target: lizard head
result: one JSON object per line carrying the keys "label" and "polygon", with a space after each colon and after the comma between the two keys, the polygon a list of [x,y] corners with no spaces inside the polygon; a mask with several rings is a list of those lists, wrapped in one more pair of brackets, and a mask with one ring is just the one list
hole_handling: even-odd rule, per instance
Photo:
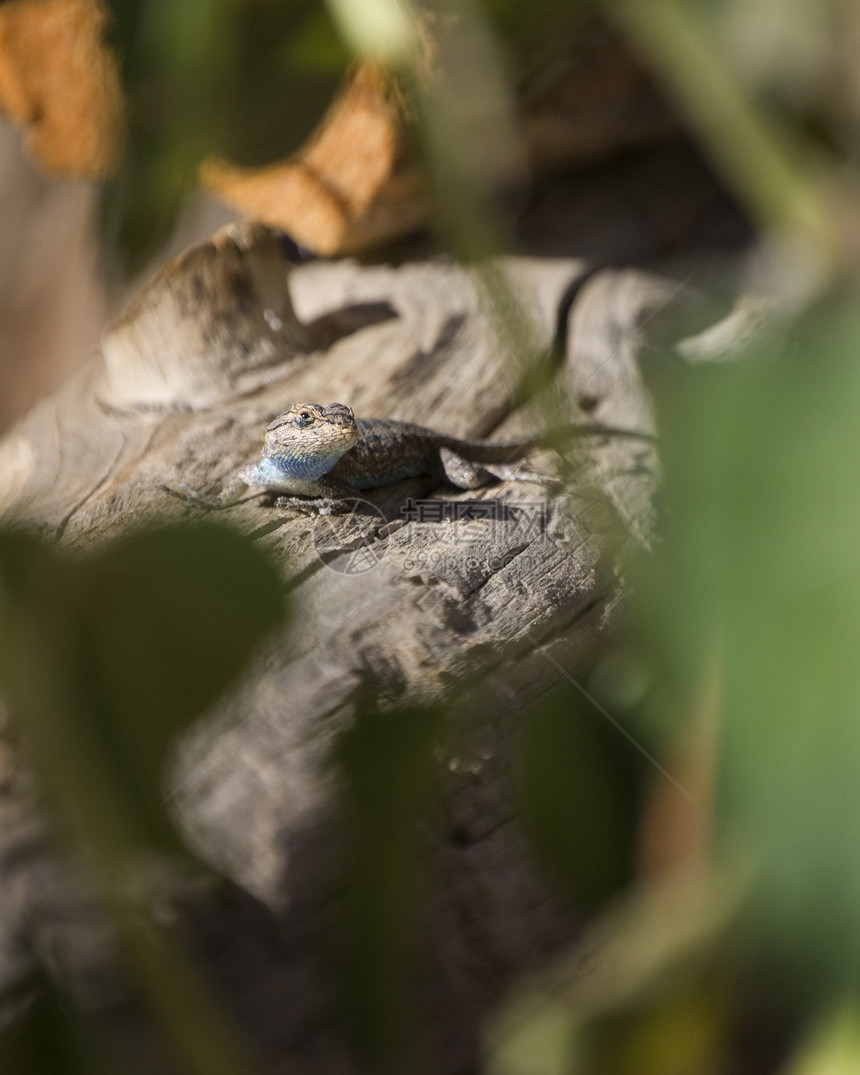
{"label": "lizard head", "polygon": [[324,406],[314,403],[299,403],[274,419],[267,427],[264,444],[264,456],[280,461],[299,463],[300,459],[316,469],[315,462],[322,468],[319,473],[325,473],[344,453],[357,444],[359,433],[353,411],[345,404],[335,403]]}

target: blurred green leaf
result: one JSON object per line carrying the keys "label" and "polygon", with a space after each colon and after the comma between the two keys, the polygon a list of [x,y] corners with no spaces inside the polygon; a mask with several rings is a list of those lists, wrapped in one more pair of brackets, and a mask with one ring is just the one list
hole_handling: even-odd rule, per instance
{"label": "blurred green leaf", "polygon": [[65,559],[23,533],[0,534],[0,679],[15,711],[18,726],[48,792],[54,796],[79,837],[104,836],[115,855],[131,852],[144,831],[158,840],[167,838],[166,816],[161,805],[164,755],[173,736],[231,684],[262,637],[280,621],[283,609],[280,580],[274,567],[246,538],[216,526],[201,524],[139,532],[78,561]]}
{"label": "blurred green leaf", "polygon": [[570,40],[591,12],[593,5],[590,0],[533,0],[526,6],[519,0],[482,0],[481,7],[506,46],[519,57],[532,52],[541,53],[549,47],[563,45]]}
{"label": "blurred green leaf", "polygon": [[736,915],[742,887],[739,877],[688,874],[661,883],[636,885],[591,923],[578,953],[548,970],[539,981],[521,988],[490,1021],[485,1071],[492,1075],[604,1075],[628,1071],[643,1075],[684,1075],[724,1070],[718,1066],[727,1047],[730,1007],[725,986],[728,928]]}
{"label": "blurred green leaf", "polygon": [[[178,850],[163,803],[163,762],[168,745],[184,725],[210,703],[235,679],[260,641],[283,617],[281,585],[277,571],[246,537],[209,524],[197,524],[141,531],[83,558],[65,558],[25,533],[0,533],[0,678],[22,746],[59,820],[89,866],[96,889],[112,917],[118,939],[172,1048],[190,1073],[231,1075],[252,1070],[243,1048],[186,956],[177,937],[166,938],[147,918],[144,893],[134,871],[153,847]],[[24,1026],[21,1049],[33,1048]]]}
{"label": "blurred green leaf", "polygon": [[356,722],[339,737],[333,755],[339,786],[337,821],[342,847],[342,891],[334,959],[344,1022],[360,1055],[370,1062],[395,1063],[415,1032],[416,977],[413,970],[422,915],[420,869],[429,810],[439,773],[436,751],[446,724],[440,709],[410,707],[379,711],[367,699],[359,708]]}
{"label": "blurred green leaf", "polygon": [[575,1019],[566,1001],[544,996],[524,1011],[514,1003],[491,1033],[491,1054],[486,1065],[482,1069],[490,1075],[569,1075],[578,1070],[579,1055],[576,1043],[576,1030]]}
{"label": "blurred green leaf", "polygon": [[[627,917],[611,913],[597,923],[586,971],[576,962],[566,982],[539,988],[508,1010],[498,1028],[491,1071],[511,1075],[529,1071],[527,1057],[545,1021],[553,1030],[541,1047],[536,1071],[580,1072],[709,1070],[708,1063],[733,1055],[739,1025],[758,1070],[768,1070],[813,1011],[856,989],[860,938],[860,848],[853,819],[860,811],[859,663],[854,652],[860,628],[860,575],[856,554],[860,514],[852,488],[860,447],[860,325],[849,290],[833,296],[786,332],[761,340],[743,360],[691,368],[679,363],[651,363],[664,467],[661,543],[641,566],[635,584],[638,614],[625,640],[640,656],[651,652],[657,665],[640,719],[644,735],[662,734],[670,745],[684,740],[704,701],[718,714],[714,860],[736,878],[727,899],[713,877],[701,879],[698,893],[686,893],[681,876],[668,877],[660,900],[650,906],[645,885],[633,887]],[[851,1070],[856,1026],[846,1015],[811,1045],[806,1070]],[[550,723],[536,735],[544,761],[532,781],[540,825],[552,818],[553,756]],[[554,838],[556,848],[578,829],[562,805]],[[709,787],[693,787],[693,796],[710,795]]]}
{"label": "blurred green leaf", "polygon": [[580,693],[566,687],[557,690],[524,720],[517,757],[517,792],[526,828],[540,858],[549,873],[579,908],[593,907],[632,878],[636,821],[637,778],[629,744]]}
{"label": "blurred green leaf", "polygon": [[860,833],[850,820],[860,814],[860,722],[860,667],[855,650],[860,628],[860,573],[856,559],[860,512],[853,490],[860,447],[860,365],[860,323],[848,296],[836,296],[797,327],[788,353],[759,353],[742,363],[667,377],[657,394],[665,445],[665,538],[655,570],[644,578],[649,598],[642,609],[641,630],[661,651],[663,692],[653,695],[649,709],[683,727],[702,683],[711,682],[716,667],[723,717],[720,734],[717,815],[720,851],[747,859],[758,875],[749,939],[812,997],[856,985],[860,958]]}
{"label": "blurred green leaf", "polygon": [[403,64],[409,60],[417,44],[416,28],[412,5],[395,0],[327,0],[327,5],[344,39],[357,54],[369,56],[393,65]]}
{"label": "blurred green leaf", "polygon": [[860,1010],[856,996],[851,996],[830,1007],[824,1018],[820,1019],[809,1036],[786,1067],[780,1069],[781,1075],[854,1075],[860,1068]]}
{"label": "blurred green leaf", "polygon": [[134,534],[117,542],[91,558],[78,576],[78,600],[88,623],[108,707],[122,721],[127,735],[146,725],[154,745],[159,751],[175,730],[215,700],[240,671],[263,635],[279,622],[283,608],[282,588],[275,567],[245,539],[227,528],[182,525]]}
{"label": "blurred green leaf", "polygon": [[103,1042],[99,1041],[68,999],[60,994],[55,985],[46,977],[40,976],[38,982],[32,982],[34,995],[25,1008],[0,1035],[0,1070],[6,1075],[33,1075],[44,1072],[54,1075],[109,1075],[117,1070],[117,1057],[106,1053]]}

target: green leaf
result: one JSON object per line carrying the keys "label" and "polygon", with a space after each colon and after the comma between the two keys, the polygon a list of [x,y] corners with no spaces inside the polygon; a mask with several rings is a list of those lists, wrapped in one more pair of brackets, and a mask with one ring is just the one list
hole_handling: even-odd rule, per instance
{"label": "green leaf", "polygon": [[210,524],[138,532],[81,560],[64,559],[24,534],[0,535],[0,680],[13,705],[21,735],[43,782],[79,838],[100,840],[107,857],[123,856],[143,839],[166,839],[168,828],[162,804],[164,752],[177,733],[231,684],[265,634],[281,620],[283,603],[279,575],[265,557],[243,536]]}
{"label": "green leaf", "polygon": [[10,1075],[50,1071],[52,1075],[106,1075],[117,1070],[118,1057],[107,1052],[104,1040],[99,1040],[71,1003],[62,997],[48,977],[40,975],[30,986],[34,994],[22,1012],[4,1029],[0,1039],[0,1070]]}
{"label": "green leaf", "polygon": [[850,820],[860,815],[860,721],[860,662],[855,651],[860,630],[860,573],[857,556],[860,510],[856,496],[856,462],[860,454],[860,369],[856,360],[860,331],[852,300],[837,297],[795,329],[790,348],[761,350],[743,362],[683,376],[678,372],[658,392],[666,474],[665,537],[657,569],[645,582],[650,598],[642,609],[641,630],[661,653],[663,690],[650,703],[664,727],[682,728],[696,704],[696,693],[716,678],[722,719],[718,741],[717,828],[719,851],[746,859],[758,875],[748,923],[751,948],[779,965],[801,994],[824,995],[856,985],[860,954],[860,831]]}
{"label": "green leaf", "polygon": [[637,780],[630,746],[591,703],[566,685],[554,691],[525,721],[518,756],[518,796],[523,818],[533,844],[548,873],[579,906],[593,906],[629,880],[632,874]]}
{"label": "green leaf", "polygon": [[420,896],[422,833],[439,775],[435,751],[446,723],[438,709],[411,707],[379,712],[366,700],[359,708],[357,720],[339,739],[332,754],[339,786],[338,833],[342,840],[342,889],[333,952],[342,1018],[357,1052],[368,1061],[397,1063],[415,1030],[415,980],[416,936],[421,918]]}
{"label": "green leaf", "polygon": [[224,528],[183,526],[132,535],[116,543],[85,565],[78,578],[80,606],[87,619],[109,709],[123,724],[126,734],[140,737],[140,728],[148,728],[154,740],[166,738],[211,703],[238,674],[262,636],[279,622],[283,604],[280,581],[272,565],[238,534]]}
{"label": "green leaf", "polygon": [[854,1075],[860,1068],[860,1010],[856,995],[841,998],[837,1004],[831,1004],[785,1069],[781,1069],[782,1075]]}

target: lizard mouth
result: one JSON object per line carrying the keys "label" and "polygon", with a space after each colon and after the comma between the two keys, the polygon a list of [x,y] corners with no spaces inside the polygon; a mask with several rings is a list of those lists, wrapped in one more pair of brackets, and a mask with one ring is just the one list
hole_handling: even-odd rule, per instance
{"label": "lizard mouth", "polygon": [[357,444],[359,440],[359,434],[354,425],[350,426],[344,425],[341,430],[333,434],[332,439],[339,444],[344,443],[344,452]]}

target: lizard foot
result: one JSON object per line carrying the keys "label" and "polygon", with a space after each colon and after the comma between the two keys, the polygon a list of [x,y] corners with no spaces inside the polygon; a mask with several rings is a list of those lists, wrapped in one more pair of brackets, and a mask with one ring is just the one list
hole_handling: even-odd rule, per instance
{"label": "lizard foot", "polygon": [[294,496],[280,496],[274,502],[275,507],[284,510],[289,510],[301,515],[329,515],[349,513],[352,509],[351,502],[326,497],[316,498],[310,498]]}

